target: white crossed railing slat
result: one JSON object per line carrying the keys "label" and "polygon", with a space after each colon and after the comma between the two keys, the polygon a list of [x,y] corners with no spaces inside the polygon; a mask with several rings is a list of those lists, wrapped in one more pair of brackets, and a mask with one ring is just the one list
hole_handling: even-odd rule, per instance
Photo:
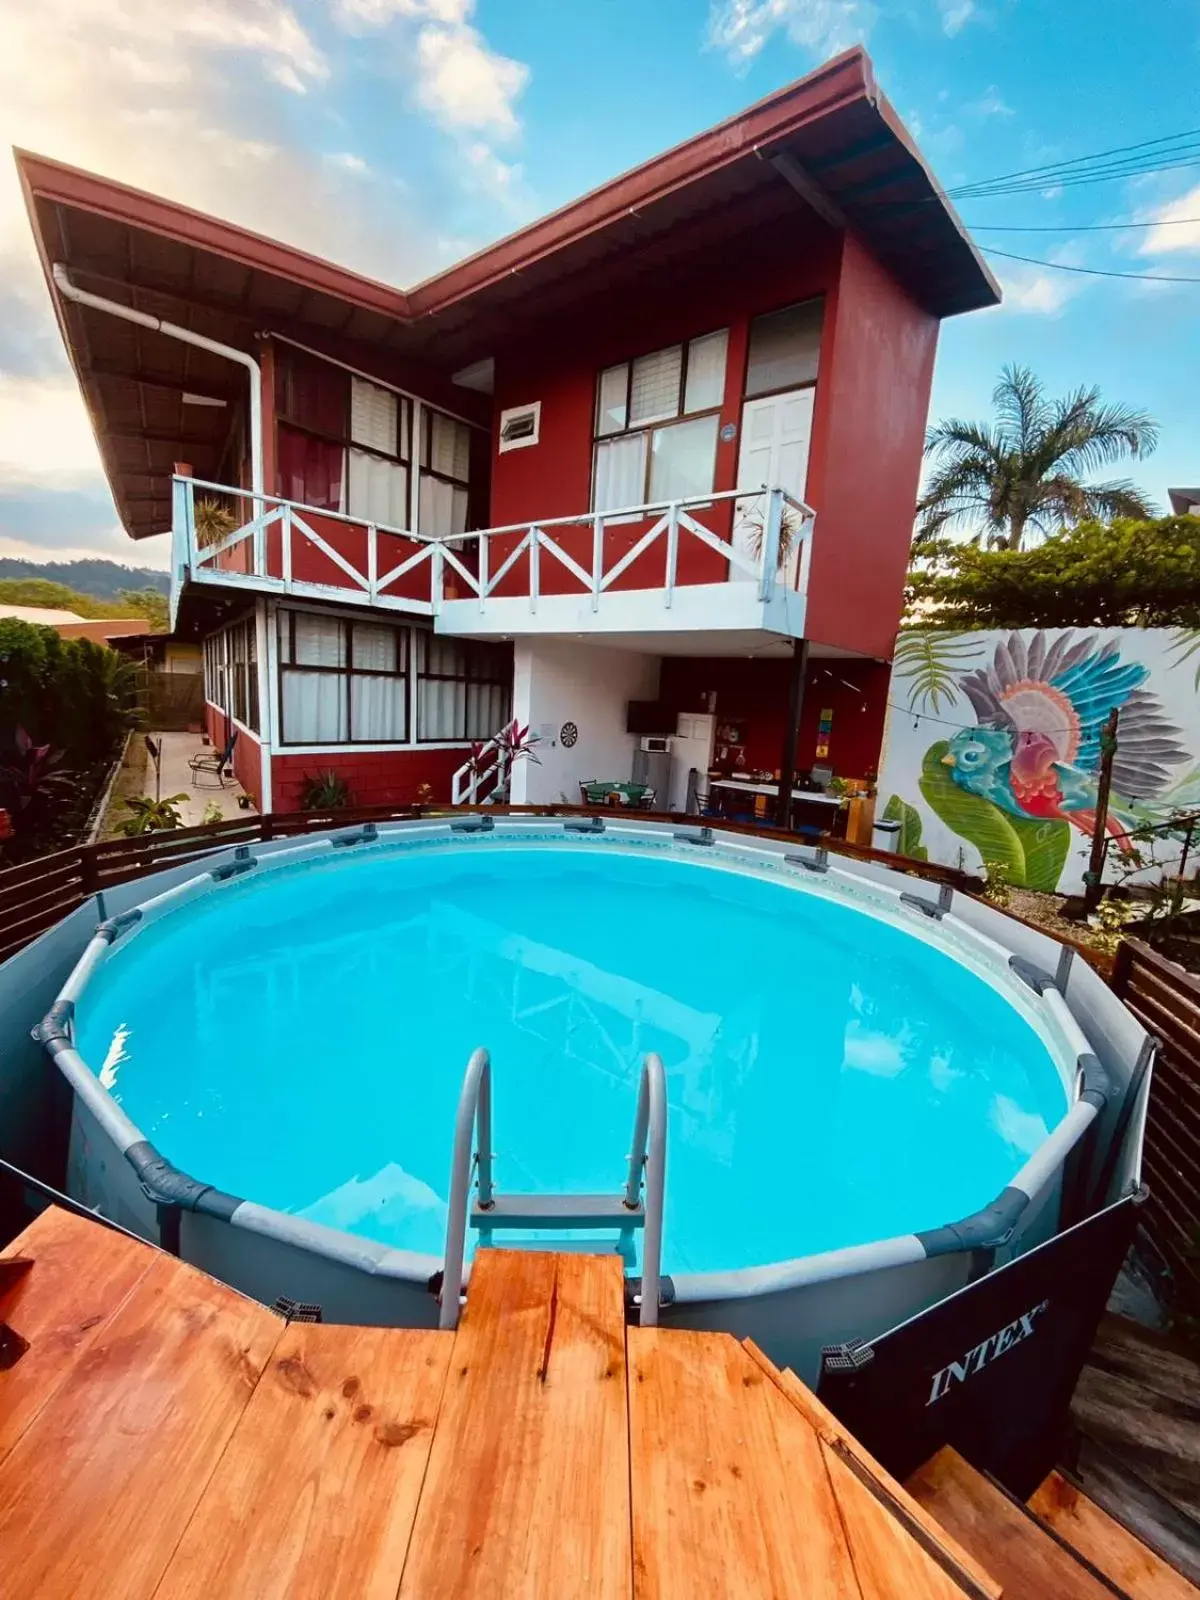
{"label": "white crossed railing slat", "polygon": [[[176,537],[183,541],[176,566],[202,580],[234,584],[251,578],[267,588],[327,594],[346,587],[377,605],[435,614],[443,610],[447,569],[460,580],[473,604],[485,611],[524,557],[528,563],[523,597],[534,612],[542,595],[542,553],[570,576],[595,611],[636,563],[661,540],[665,543],[661,581],[636,584],[637,588],[659,591],[668,609],[679,589],[702,580],[680,577],[680,550],[687,539],[723,558],[733,574],[758,579],[762,601],[790,582],[780,560],[785,517],[791,519],[789,531],[798,590],[806,587],[811,556],[812,510],[780,489],[722,491],[696,497],[481,530],[443,539],[263,495],[253,498],[254,516],[211,543],[199,544],[195,528],[196,491],[244,502],[251,499],[247,491],[184,477],[176,479]],[[734,524],[750,522],[758,528],[758,552],[714,531],[695,513],[733,503]],[[296,577],[296,550],[306,545],[320,554],[348,583]],[[345,524],[366,536],[366,571],[332,542],[334,524]],[[429,583],[425,596],[395,593],[399,581],[427,566]],[[411,551],[380,574],[381,539],[406,543]],[[221,565],[221,558],[249,540],[253,553],[249,572]],[[618,554],[609,541],[629,538],[629,523],[652,520],[649,526]],[[591,531],[591,566],[585,566],[581,541],[568,548],[563,536],[573,531],[585,537]],[[269,560],[266,534],[278,526],[280,551]],[[497,566],[493,542],[516,539]],[[754,516],[747,515],[748,504],[760,508]]]}

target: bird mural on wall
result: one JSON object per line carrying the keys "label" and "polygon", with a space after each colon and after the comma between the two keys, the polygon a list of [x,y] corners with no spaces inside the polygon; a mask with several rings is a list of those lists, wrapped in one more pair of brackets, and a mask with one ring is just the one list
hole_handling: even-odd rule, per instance
{"label": "bird mural on wall", "polygon": [[1076,641],[1069,630],[1048,644],[1044,633],[1036,633],[1027,646],[1016,632],[996,645],[991,666],[962,675],[960,682],[978,717],[978,727],[962,729],[950,740],[942,759],[957,786],[1019,818],[1063,820],[1088,836],[1095,828],[1102,732],[1111,711],[1119,712],[1119,731],[1107,828],[1125,851],[1130,848],[1126,832],[1159,813],[1175,767],[1189,756],[1155,697],[1141,687],[1150,673],[1141,663],[1122,661],[1115,639],[1101,645],[1093,634]]}

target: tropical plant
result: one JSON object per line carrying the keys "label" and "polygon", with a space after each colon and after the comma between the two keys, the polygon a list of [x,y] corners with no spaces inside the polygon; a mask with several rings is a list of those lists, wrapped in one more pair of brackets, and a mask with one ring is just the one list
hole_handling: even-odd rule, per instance
{"label": "tropical plant", "polygon": [[206,803],[201,816],[201,824],[206,826],[221,823],[224,819],[224,814],[220,805],[217,801],[211,800]]}
{"label": "tropical plant", "polygon": [[[789,565],[794,550],[800,545],[807,519],[801,512],[785,501],[782,506],[780,529],[778,569],[782,570]],[[750,513],[739,519],[745,534],[747,548],[755,560],[761,560],[765,532],[766,516],[765,510],[762,514]]]}
{"label": "tropical plant", "polygon": [[928,861],[928,850],[922,843],[922,824],[920,814],[915,807],[905,801],[897,794],[893,794],[889,799],[882,813],[882,820],[901,824],[896,843],[897,854],[916,860]]}
{"label": "tropical plant", "polygon": [[927,435],[926,454],[935,464],[917,507],[917,541],[913,553],[922,554],[943,530],[969,523],[979,528],[979,538],[1006,550],[1020,550],[1027,533],[1045,535],[1086,519],[1149,518],[1155,513],[1145,496],[1127,479],[1094,484],[1085,481],[1088,473],[1129,456],[1140,458],[1154,450],[1159,430],[1147,414],[1131,407],[1102,402],[1098,388],[1082,388],[1053,401],[1029,368],[1006,366],[993,393],[996,421],[982,424],[952,417],[937,424]]}
{"label": "tropical plant", "polygon": [[4,797],[6,809],[19,814],[51,804],[68,796],[77,788],[77,775],[63,767],[64,752],[45,744],[35,744],[23,725],[15,729],[13,755],[0,764],[0,793]]}
{"label": "tropical plant", "polygon": [[1010,903],[1011,896],[1010,863],[1005,859],[995,861],[984,861],[983,865],[985,877],[984,897],[999,908],[1006,908]]}
{"label": "tropical plant", "polygon": [[239,526],[235,515],[219,501],[211,498],[201,498],[194,503],[193,518],[197,544],[203,549],[218,544]]}
{"label": "tropical plant", "polygon": [[183,819],[178,809],[189,797],[185,791],[162,799],[156,799],[149,796],[131,797],[121,802],[128,813],[116,826],[116,832],[127,837],[132,837],[155,831],[170,831],[184,826]]}
{"label": "tropical plant", "polygon": [[[941,650],[931,629],[953,630],[947,637],[967,629],[1089,627],[1173,627],[1176,665],[1196,657],[1196,687],[1200,683],[1200,518],[1184,514],[1147,521],[1084,522],[1026,550],[992,550],[961,544],[941,548],[932,567],[914,568],[908,579],[909,614],[921,633],[902,632],[897,661],[905,660],[905,650],[918,660],[922,649]],[[908,641],[930,639],[928,646]]]}
{"label": "tropical plant", "polygon": [[965,665],[982,654],[982,645],[954,634],[923,630],[904,630],[899,636],[894,654],[893,676],[908,685],[908,710],[916,710],[917,706],[928,707],[935,713],[958,702],[959,692],[956,680]]}
{"label": "tropical plant", "polygon": [[1200,627],[1196,628],[1181,628],[1176,630],[1169,647],[1174,654],[1174,666],[1180,666],[1194,656],[1196,660],[1193,682],[1195,688],[1200,693]]}
{"label": "tropical plant", "polygon": [[331,768],[323,772],[305,775],[301,796],[301,809],[305,811],[321,811],[347,809],[354,805],[353,795],[346,781]]}

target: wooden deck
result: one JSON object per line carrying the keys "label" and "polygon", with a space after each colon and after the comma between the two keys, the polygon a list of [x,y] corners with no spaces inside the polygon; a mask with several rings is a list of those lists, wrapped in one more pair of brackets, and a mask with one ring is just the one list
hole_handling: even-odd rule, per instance
{"label": "wooden deck", "polygon": [[621,1264],[617,1257],[488,1251],[476,1258],[467,1310],[456,1333],[289,1323],[175,1260],[85,1219],[49,1209],[3,1255],[33,1258],[24,1274],[0,1275],[0,1317],[16,1332],[0,1372],[0,1593],[22,1600],[376,1600],[496,1597],[797,1600],[949,1600],[963,1594],[997,1600],[1001,1590],[845,1432],[798,1381],[728,1335],[626,1328]]}

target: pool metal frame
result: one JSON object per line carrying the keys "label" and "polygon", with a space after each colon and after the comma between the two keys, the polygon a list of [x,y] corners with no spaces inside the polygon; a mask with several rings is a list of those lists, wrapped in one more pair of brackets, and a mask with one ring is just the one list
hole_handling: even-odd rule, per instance
{"label": "pool metal frame", "polygon": [[[874,860],[860,861],[774,839],[625,817],[555,820],[540,817],[474,814],[361,826],[278,846],[238,846],[223,860],[100,922],[46,1017],[33,1032],[74,1092],[76,1125],[83,1118],[118,1151],[124,1162],[101,1172],[97,1199],[143,1228],[150,1223],[164,1246],[179,1253],[185,1226],[209,1235],[200,1255],[219,1277],[222,1248],[205,1224],[241,1231],[427,1295],[439,1287],[441,1262],[434,1257],[388,1247],[230,1195],[177,1169],[142,1135],[81,1056],[74,1042],[75,1007],[92,974],[127,934],[230,882],[349,850],[367,850],[417,842],[443,843],[487,834],[493,840],[583,843],[586,839],[722,857],[816,887],[837,889],[839,899],[926,939],[952,926],[955,938],[983,958],[997,988],[1002,970],[1026,987],[1026,998],[1065,1047],[1058,1055],[1076,1063],[1065,1115],[997,1198],[968,1216],[933,1229],[759,1267],[662,1277],[661,1306],[678,1317],[692,1307],[700,1327],[735,1302],[776,1298],[845,1280],[942,1263],[954,1269],[931,1277],[940,1284],[968,1281],[1104,1204],[1114,1187],[1123,1194],[1141,1183],[1140,1150],[1155,1043],[1077,953],[969,895],[940,884],[934,899],[921,891],[936,887]],[[379,1320],[379,1298],[373,1295],[360,1320]],[[953,956],[954,944],[931,939]]]}

